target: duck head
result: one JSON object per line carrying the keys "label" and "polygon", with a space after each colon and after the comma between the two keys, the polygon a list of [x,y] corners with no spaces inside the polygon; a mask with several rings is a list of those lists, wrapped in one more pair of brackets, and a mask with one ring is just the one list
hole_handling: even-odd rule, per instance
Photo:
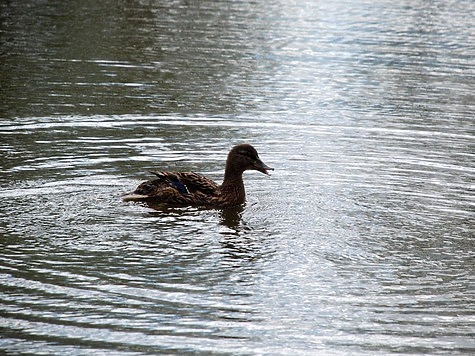
{"label": "duck head", "polygon": [[261,161],[255,148],[249,144],[240,144],[232,148],[228,155],[226,163],[226,172],[228,175],[232,173],[242,174],[246,170],[256,170],[269,176],[269,170],[275,170],[268,166],[263,162]]}

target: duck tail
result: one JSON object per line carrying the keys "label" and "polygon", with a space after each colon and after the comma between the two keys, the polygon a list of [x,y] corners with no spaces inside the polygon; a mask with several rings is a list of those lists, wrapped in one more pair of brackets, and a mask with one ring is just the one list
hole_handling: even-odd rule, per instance
{"label": "duck tail", "polygon": [[140,194],[139,194],[132,192],[133,193],[129,193],[123,196],[122,199],[125,202],[138,202],[147,200],[149,197],[148,195]]}

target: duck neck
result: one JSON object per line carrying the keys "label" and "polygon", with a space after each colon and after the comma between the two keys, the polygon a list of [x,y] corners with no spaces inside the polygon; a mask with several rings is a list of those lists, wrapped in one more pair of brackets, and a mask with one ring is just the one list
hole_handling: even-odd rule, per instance
{"label": "duck neck", "polygon": [[242,176],[243,172],[234,170],[227,167],[225,173],[223,182],[220,188],[223,194],[234,198],[237,202],[239,204],[243,203],[245,199],[245,190]]}

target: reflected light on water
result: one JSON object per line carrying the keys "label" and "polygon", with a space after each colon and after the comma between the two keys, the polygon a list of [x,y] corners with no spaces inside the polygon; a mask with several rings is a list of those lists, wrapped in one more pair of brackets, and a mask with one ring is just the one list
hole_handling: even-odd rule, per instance
{"label": "reflected light on water", "polygon": [[[0,303],[1,353],[102,354],[204,354],[217,353],[264,354],[473,353],[473,309],[474,132],[473,1],[338,2],[270,0],[257,3],[231,2],[74,2],[8,2],[2,5],[0,125]],[[122,203],[121,196],[148,178],[150,170],[198,171],[220,182],[228,149],[242,141],[254,144],[264,162],[275,168],[271,178],[252,171],[244,174],[247,198],[245,206],[225,211],[190,208],[154,210],[139,204]]]}

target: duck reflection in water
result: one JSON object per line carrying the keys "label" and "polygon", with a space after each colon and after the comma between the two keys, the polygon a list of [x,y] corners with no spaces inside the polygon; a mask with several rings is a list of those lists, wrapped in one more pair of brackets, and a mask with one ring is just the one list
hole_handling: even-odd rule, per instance
{"label": "duck reflection in water", "polygon": [[244,210],[244,205],[240,205],[238,206],[220,210],[220,224],[234,231],[238,234],[238,232],[241,228],[242,213]]}
{"label": "duck reflection in water", "polygon": [[245,190],[243,180],[243,173],[247,170],[256,170],[267,175],[272,168],[263,163],[254,147],[249,144],[240,144],[232,148],[227,157],[223,183],[219,185],[212,180],[202,175],[192,172],[169,172],[165,171],[151,172],[157,177],[140,184],[135,191],[124,196],[123,201],[145,202],[152,208],[193,206],[198,207],[227,209],[242,205],[245,201]]}
{"label": "duck reflection in water", "polygon": [[[219,218],[219,224],[227,228],[225,232],[221,232],[226,235],[234,235],[238,236],[242,231],[247,229],[245,224],[242,221],[242,213],[243,213],[245,204],[229,208],[221,209],[212,209],[204,207],[172,207],[160,205],[155,205],[149,204],[147,205],[154,210],[146,214],[153,217],[162,217],[165,212],[168,216],[172,216],[180,220],[184,218],[191,217],[195,218],[196,216],[201,215],[202,211],[213,212],[212,216]],[[208,217],[210,215],[203,215]]]}

